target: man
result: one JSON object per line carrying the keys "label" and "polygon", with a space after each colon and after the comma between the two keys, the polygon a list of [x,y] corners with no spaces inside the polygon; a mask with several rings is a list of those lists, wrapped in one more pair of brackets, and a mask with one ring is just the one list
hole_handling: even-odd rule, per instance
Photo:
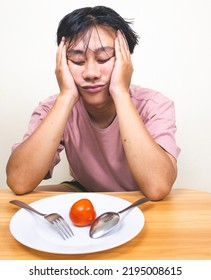
{"label": "man", "polygon": [[[180,150],[176,144],[174,135],[176,130],[173,102],[161,94],[153,90],[131,85],[131,80],[133,69],[131,58],[134,48],[138,42],[138,36],[131,28],[129,22],[125,20],[112,9],[102,6],[78,9],[67,15],[60,22],[57,33],[58,50],[56,57],[56,76],[60,90],[59,94],[51,97],[40,103],[33,113],[30,123],[28,132],[24,137],[23,142],[14,146],[13,151],[7,165],[7,181],[10,188],[17,194],[29,193],[35,189],[45,189],[46,187],[37,187],[43,179],[51,177],[53,168],[59,161],[59,154],[64,148],[70,167],[71,174],[78,183],[80,191],[125,191],[140,190],[148,197],[153,200],[163,199],[170,191],[177,175],[177,160]],[[60,184],[55,186],[47,186],[48,190],[67,190],[72,191],[76,188],[70,184]]]}

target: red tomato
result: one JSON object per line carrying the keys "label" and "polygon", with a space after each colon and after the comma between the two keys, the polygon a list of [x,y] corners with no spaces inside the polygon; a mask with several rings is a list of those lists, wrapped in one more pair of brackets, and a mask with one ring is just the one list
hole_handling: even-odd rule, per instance
{"label": "red tomato", "polygon": [[82,199],[81,199],[74,203],[70,209],[69,214],[70,219],[74,225],[81,227],[89,225],[93,222],[96,217],[96,213],[93,205],[89,199],[84,199],[86,198]]}

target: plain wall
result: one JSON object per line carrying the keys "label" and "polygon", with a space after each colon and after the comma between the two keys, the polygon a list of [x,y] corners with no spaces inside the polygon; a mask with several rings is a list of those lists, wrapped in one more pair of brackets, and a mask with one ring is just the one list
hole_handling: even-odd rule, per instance
{"label": "plain wall", "polygon": [[[174,100],[178,127],[176,137],[178,144],[182,150],[178,160],[178,177],[174,187],[183,187],[194,188],[211,191],[211,174],[210,170],[211,164],[211,112],[210,108],[211,78],[211,0],[156,0],[122,1],[120,6],[119,1],[108,1],[34,0],[2,0],[0,4],[1,15],[0,20],[0,32],[1,36],[0,53],[0,111],[1,115],[0,122],[1,135],[0,150],[0,187],[6,187],[6,179],[5,168],[11,149],[12,144],[21,141],[23,135],[27,129],[28,122],[33,109],[37,106],[38,102],[58,92],[58,88],[54,72],[55,67],[56,39],[56,32],[58,24],[62,17],[74,9],[85,6],[106,5],[112,7],[125,18],[134,20],[133,28],[140,36],[140,42],[133,55],[134,68],[133,83],[158,90]],[[69,174],[67,162],[63,152],[61,163],[54,169],[53,179],[41,183],[48,184],[68,180]]]}

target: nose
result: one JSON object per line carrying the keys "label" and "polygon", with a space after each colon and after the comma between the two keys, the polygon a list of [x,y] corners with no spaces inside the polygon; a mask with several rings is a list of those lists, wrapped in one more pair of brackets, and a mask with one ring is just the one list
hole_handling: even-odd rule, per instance
{"label": "nose", "polygon": [[86,80],[96,80],[100,78],[101,76],[100,65],[96,62],[98,61],[89,60],[91,61],[86,61],[85,66],[84,64],[83,78]]}

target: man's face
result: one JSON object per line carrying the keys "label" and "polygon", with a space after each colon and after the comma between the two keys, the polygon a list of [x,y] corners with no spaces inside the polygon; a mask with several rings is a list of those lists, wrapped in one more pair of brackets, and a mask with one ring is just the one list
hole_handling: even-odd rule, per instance
{"label": "man's face", "polygon": [[110,80],[115,61],[115,56],[114,41],[116,37],[116,31],[109,27],[98,26],[87,31],[84,35],[79,37],[74,44],[68,48],[67,53],[68,65],[71,73],[82,98],[87,99],[93,98],[97,99],[104,98],[109,96],[109,92],[108,92]]}

